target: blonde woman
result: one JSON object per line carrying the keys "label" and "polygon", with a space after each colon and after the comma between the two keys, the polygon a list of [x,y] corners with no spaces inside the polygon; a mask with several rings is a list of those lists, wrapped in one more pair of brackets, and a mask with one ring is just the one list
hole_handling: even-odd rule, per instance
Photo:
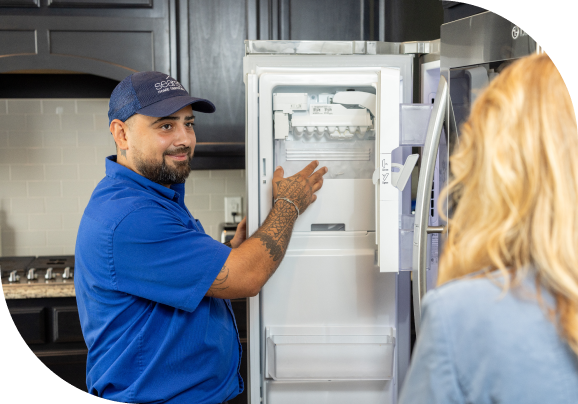
{"label": "blonde woman", "polygon": [[575,114],[568,91],[558,71],[547,55],[535,55],[518,61],[506,69],[481,95],[473,107],[471,116],[462,128],[459,147],[451,159],[452,180],[445,192],[449,193],[453,210],[444,252],[440,264],[439,287],[425,296],[423,311],[423,324],[400,398],[400,404],[427,403],[578,403],[578,137]]}

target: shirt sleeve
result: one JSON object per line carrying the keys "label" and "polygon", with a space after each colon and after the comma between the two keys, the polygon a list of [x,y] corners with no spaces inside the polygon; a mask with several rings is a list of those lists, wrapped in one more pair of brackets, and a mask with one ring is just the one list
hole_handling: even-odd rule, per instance
{"label": "shirt sleeve", "polygon": [[128,214],[118,225],[114,233],[112,244],[113,283],[119,291],[191,312],[195,309],[207,292],[225,263],[231,249],[202,232],[191,229],[184,225],[175,214],[160,206],[155,205],[141,207]]}
{"label": "shirt sleeve", "polygon": [[455,368],[450,349],[451,338],[444,324],[444,315],[440,297],[435,295],[435,291],[427,295],[423,305],[421,330],[414,349],[411,364],[404,381],[400,396],[399,404],[463,404],[465,401],[458,384]]}

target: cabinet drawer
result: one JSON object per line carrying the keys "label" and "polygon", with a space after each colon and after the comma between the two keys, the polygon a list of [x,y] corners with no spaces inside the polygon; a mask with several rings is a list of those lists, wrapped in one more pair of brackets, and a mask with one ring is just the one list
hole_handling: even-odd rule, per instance
{"label": "cabinet drawer", "polygon": [[52,307],[52,322],[53,342],[61,343],[62,342],[79,342],[84,341],[81,329],[78,311],[77,307],[69,307],[64,306],[60,307]]}
{"label": "cabinet drawer", "polygon": [[45,321],[45,311],[44,307],[31,307],[29,308],[12,308],[9,310],[13,320],[24,341],[28,344],[43,344],[46,342]]}

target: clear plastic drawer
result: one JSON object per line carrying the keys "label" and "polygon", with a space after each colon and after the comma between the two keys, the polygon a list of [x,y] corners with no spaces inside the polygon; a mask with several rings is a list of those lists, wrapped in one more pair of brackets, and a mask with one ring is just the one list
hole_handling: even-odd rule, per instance
{"label": "clear plastic drawer", "polygon": [[276,380],[388,380],[393,377],[394,337],[390,335],[269,335],[267,339],[266,351],[268,376]]}

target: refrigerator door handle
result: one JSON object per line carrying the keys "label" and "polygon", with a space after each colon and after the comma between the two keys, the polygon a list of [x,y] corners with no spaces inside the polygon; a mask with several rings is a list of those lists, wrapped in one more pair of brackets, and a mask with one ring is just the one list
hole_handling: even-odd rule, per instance
{"label": "refrigerator door handle", "polygon": [[[450,133],[450,139],[457,139],[457,132],[449,92],[447,80],[442,75],[439,82],[437,93],[429,121],[427,135],[420,170],[416,203],[414,229],[412,264],[414,316],[416,333],[419,333],[421,322],[421,309],[422,299],[427,291],[427,235],[433,233],[441,233],[445,230],[443,226],[429,226],[429,216],[432,187],[434,173],[442,129],[444,128],[446,134]],[[448,114],[450,122],[448,126]]]}

